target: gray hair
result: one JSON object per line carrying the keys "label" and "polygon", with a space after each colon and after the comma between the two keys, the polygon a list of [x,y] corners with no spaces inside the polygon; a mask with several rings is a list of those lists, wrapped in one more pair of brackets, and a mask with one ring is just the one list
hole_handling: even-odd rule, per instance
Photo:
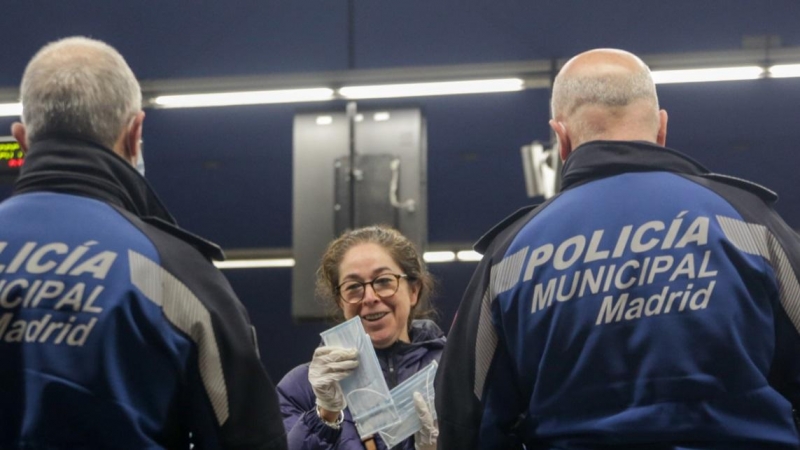
{"label": "gray hair", "polygon": [[650,71],[646,69],[634,73],[622,74],[585,75],[557,77],[553,85],[551,105],[551,113],[554,118],[561,115],[569,117],[584,105],[593,105],[612,108],[617,107],[625,107],[637,100],[641,99],[650,101],[655,111],[658,111],[658,99],[654,83]]}
{"label": "gray hair", "polygon": [[113,48],[103,42],[83,37],[70,37],[47,44],[35,55],[26,67],[21,83],[22,120],[26,127],[28,141],[33,142],[45,134],[63,132],[79,135],[112,149],[120,134],[141,109],[142,99],[140,87],[132,71],[122,56]]}

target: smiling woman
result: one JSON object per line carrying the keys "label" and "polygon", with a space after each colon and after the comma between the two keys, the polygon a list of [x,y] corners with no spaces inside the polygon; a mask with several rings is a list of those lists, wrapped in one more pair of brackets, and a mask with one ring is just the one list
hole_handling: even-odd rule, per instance
{"label": "smiling woman", "polygon": [[[428,318],[434,314],[429,300],[433,292],[434,281],[415,246],[402,233],[388,227],[372,226],[345,233],[331,243],[322,258],[321,265],[317,273],[317,295],[332,305],[334,317],[341,321],[360,315],[364,321],[364,315],[381,311],[387,311],[398,304],[404,317],[394,326],[397,339],[411,326],[413,319]],[[386,301],[376,302],[381,298],[375,290],[367,288],[365,282],[378,279],[385,274],[399,274],[405,281],[397,279],[397,291],[382,298]],[[358,281],[363,295],[359,301],[347,300],[347,292],[343,297],[342,290],[350,281]],[[372,332],[376,328],[364,323],[365,328],[370,335],[377,349],[393,344],[395,340],[391,340],[384,345],[378,342]]]}
{"label": "smiling woman", "polygon": [[[443,333],[432,320],[423,319],[434,315],[429,300],[433,290],[433,280],[416,248],[407,238],[394,229],[380,226],[372,226],[347,232],[329,244],[317,273],[317,293],[334,308],[334,316],[338,321],[359,317],[372,342],[389,389],[393,388],[440,357],[445,341]],[[348,410],[338,382],[350,374],[357,366],[357,350],[325,346],[317,348],[310,363],[299,366],[287,374],[278,386],[285,427],[289,436],[289,447],[293,449],[385,449],[387,445],[377,436],[362,441]],[[422,401],[417,410],[423,424],[423,430],[394,448],[410,450],[435,448],[438,431],[426,406]]]}

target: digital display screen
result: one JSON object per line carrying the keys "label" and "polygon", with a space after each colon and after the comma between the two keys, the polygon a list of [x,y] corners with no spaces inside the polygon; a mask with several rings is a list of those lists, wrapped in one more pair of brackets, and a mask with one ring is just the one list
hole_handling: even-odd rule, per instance
{"label": "digital display screen", "polygon": [[24,162],[24,154],[18,142],[12,137],[0,137],[0,177],[15,177],[19,174],[20,168]]}

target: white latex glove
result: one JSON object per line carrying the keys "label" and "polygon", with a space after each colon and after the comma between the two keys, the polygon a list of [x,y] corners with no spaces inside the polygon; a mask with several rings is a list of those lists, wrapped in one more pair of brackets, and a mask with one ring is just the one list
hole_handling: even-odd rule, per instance
{"label": "white latex glove", "polygon": [[341,411],[347,406],[339,381],[351,374],[358,365],[358,351],[354,349],[330,346],[323,346],[316,349],[310,364],[308,378],[316,398],[316,404],[327,411]]}
{"label": "white latex glove", "polygon": [[422,395],[418,392],[414,392],[413,396],[415,408],[421,423],[421,428],[414,436],[415,446],[416,450],[436,450],[438,436],[439,432],[438,427],[434,420],[429,408]]}

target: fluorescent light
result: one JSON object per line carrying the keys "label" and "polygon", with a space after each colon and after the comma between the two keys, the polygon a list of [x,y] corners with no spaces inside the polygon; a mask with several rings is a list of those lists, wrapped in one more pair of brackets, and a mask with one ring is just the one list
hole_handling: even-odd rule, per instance
{"label": "fluorescent light", "polygon": [[[292,258],[263,258],[259,259],[236,259],[224,261],[215,261],[214,264],[218,269],[239,269],[262,268],[276,268],[293,267],[296,261]],[[481,261],[482,255],[471,250],[457,251],[459,252],[447,251],[442,251],[424,252],[423,259],[429,263],[441,263],[459,261]]]}
{"label": "fluorescent light", "polygon": [[463,251],[458,251],[456,254],[457,259],[460,261],[480,261],[483,255],[477,252],[470,250],[465,250]]}
{"label": "fluorescent light", "polygon": [[455,261],[456,257],[455,253],[451,251],[435,251],[431,252],[426,252],[422,255],[425,262],[431,263],[450,262]]}
{"label": "fluorescent light", "polygon": [[165,108],[197,107],[243,105],[318,101],[333,100],[334,90],[326,88],[311,88],[309,89],[298,89],[263,91],[234,92],[224,93],[173,95],[162,96],[156,97],[153,101],[157,106]]}
{"label": "fluorescent light", "polygon": [[316,120],[316,124],[319,125],[328,125],[332,124],[333,119],[332,116],[326,116],[317,116]]}
{"label": "fluorescent light", "polygon": [[22,103],[5,103],[0,105],[0,116],[20,116],[22,113]]}
{"label": "fluorescent light", "polygon": [[652,72],[653,81],[657,84],[722,81],[743,80],[759,79],[765,73],[764,68],[757,66],[741,66],[736,67],[697,69],[673,70],[658,70]]}
{"label": "fluorescent light", "polygon": [[355,119],[356,122],[362,122],[364,118],[363,114],[356,114],[354,119]]}
{"label": "fluorescent light", "polygon": [[381,85],[349,86],[340,88],[338,92],[342,96],[349,99],[386,98],[422,96],[464,94],[497,92],[518,91],[524,89],[524,80],[517,78],[505,78],[503,79],[493,79],[461,81]]}
{"label": "fluorescent light", "polygon": [[376,121],[386,121],[390,119],[390,113],[388,112],[376,112],[373,116],[373,120]]}
{"label": "fluorescent light", "polygon": [[777,78],[800,77],[800,64],[785,64],[781,65],[776,65],[769,67],[768,72],[770,77]]}
{"label": "fluorescent light", "polygon": [[277,258],[275,259],[249,259],[222,261],[215,261],[214,264],[218,269],[231,269],[256,268],[294,267],[295,262],[293,258]]}

